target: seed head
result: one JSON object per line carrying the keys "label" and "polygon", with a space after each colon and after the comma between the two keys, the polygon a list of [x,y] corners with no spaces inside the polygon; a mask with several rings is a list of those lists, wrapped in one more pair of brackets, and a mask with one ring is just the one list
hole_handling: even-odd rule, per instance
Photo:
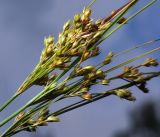
{"label": "seed head", "polygon": [[54,42],[54,37],[52,36],[48,36],[48,37],[44,39],[44,46],[47,47],[51,44],[55,43]]}
{"label": "seed head", "polygon": [[103,65],[106,65],[110,63],[114,55],[114,53],[113,52],[109,52],[109,54],[108,54],[103,62]]}
{"label": "seed head", "polygon": [[80,22],[80,18],[81,18],[80,14],[76,14],[74,17],[74,23]]}
{"label": "seed head", "polygon": [[50,115],[52,116],[50,116],[44,121],[49,122],[59,122],[61,120],[56,116]]}
{"label": "seed head", "polygon": [[93,98],[91,93],[87,92],[85,93],[80,97],[86,100],[92,100],[92,98]]}
{"label": "seed head", "polygon": [[156,59],[150,58],[146,59],[146,60],[143,64],[143,66],[149,67],[152,66],[158,66],[159,65]]}
{"label": "seed head", "polygon": [[135,97],[131,95],[133,94],[127,89],[118,89],[114,91],[115,95],[119,96],[117,97],[123,98],[130,101],[135,101]]}
{"label": "seed head", "polygon": [[70,27],[70,25],[71,21],[69,20],[64,24],[63,29],[63,31],[65,31],[69,29]]}
{"label": "seed head", "polygon": [[109,85],[110,81],[107,79],[103,79],[105,80],[100,81],[100,84],[105,85]]}

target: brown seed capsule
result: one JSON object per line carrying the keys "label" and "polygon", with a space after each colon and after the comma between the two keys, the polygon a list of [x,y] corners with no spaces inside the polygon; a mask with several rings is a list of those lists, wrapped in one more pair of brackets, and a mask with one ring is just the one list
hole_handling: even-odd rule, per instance
{"label": "brown seed capsule", "polygon": [[127,21],[125,20],[127,19],[123,17],[116,23],[120,24],[124,24],[122,23],[127,24],[123,22]]}
{"label": "brown seed capsule", "polygon": [[81,59],[81,63],[82,62],[86,60],[90,57],[90,52],[86,52],[82,55]]}
{"label": "brown seed capsule", "polygon": [[156,59],[150,58],[146,59],[146,60],[142,65],[147,67],[154,66],[158,66],[159,65]]}
{"label": "brown seed capsule", "polygon": [[24,118],[26,113],[24,112],[20,112],[15,119],[15,121],[17,121],[23,118],[23,116]]}
{"label": "brown seed capsule", "polygon": [[98,26],[100,26],[103,20],[101,19],[99,19],[94,23]]}
{"label": "brown seed capsule", "polygon": [[83,13],[85,17],[89,18],[91,14],[91,10],[88,8],[84,8]]}
{"label": "brown seed capsule", "polygon": [[111,13],[112,16],[116,11],[117,10],[113,10]]}
{"label": "brown seed capsule", "polygon": [[91,13],[91,10],[87,8],[84,8],[83,13],[81,17],[81,21],[86,24],[89,22]]}
{"label": "brown seed capsule", "polygon": [[93,98],[91,93],[87,92],[85,93],[80,97],[86,100],[92,100],[92,98]]}
{"label": "brown seed capsule", "polygon": [[96,48],[92,50],[91,55],[93,57],[99,55],[100,53],[99,47],[96,47]]}

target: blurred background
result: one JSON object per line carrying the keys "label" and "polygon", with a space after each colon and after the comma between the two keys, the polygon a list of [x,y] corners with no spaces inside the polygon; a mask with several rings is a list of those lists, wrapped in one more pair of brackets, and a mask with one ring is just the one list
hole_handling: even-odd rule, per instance
{"label": "blurred background", "polygon": [[[21,83],[32,70],[39,60],[39,57],[43,48],[43,40],[45,36],[53,35],[57,38],[58,34],[61,30],[64,22],[73,18],[74,14],[81,12],[84,6],[86,6],[91,2],[84,0],[13,0],[0,0],[0,78],[0,105],[8,99],[17,89]],[[133,103],[114,97],[106,98],[60,116],[61,123],[53,123],[46,127],[39,127],[36,133],[29,133],[25,132],[15,135],[17,137],[66,137],[132,137],[160,137],[160,124],[159,109],[160,107],[158,103],[160,95],[159,79],[155,78],[147,85],[151,89],[149,94],[144,94],[140,92],[135,88],[133,88],[135,97],[137,95],[137,101]],[[133,20],[128,23],[121,29],[112,35],[111,37],[101,44],[101,56],[96,61],[100,61],[109,51],[118,52],[137,44],[160,37],[160,26],[159,28],[160,20],[159,16],[160,10],[160,2],[158,2],[139,15]],[[92,6],[93,14],[92,19],[102,18],[110,14],[113,9],[116,9],[128,1],[128,0],[99,0]],[[40,87],[34,87],[29,90],[5,110],[0,115],[0,120],[4,119],[7,116],[23,105],[32,97],[38,93],[41,89]],[[141,53],[160,45],[156,44],[143,48],[114,60],[112,65],[117,64],[123,61],[127,58],[133,57]],[[129,15],[133,13],[145,5],[145,4],[151,0],[140,0],[137,4],[128,14]],[[157,58],[159,57],[158,53],[155,53],[149,56]],[[0,129],[1,133],[9,125],[6,125]],[[136,64],[143,61],[145,59],[141,59],[135,62]],[[57,108],[62,107],[64,104],[57,104]],[[93,59],[90,63],[94,63]],[[121,84],[117,82],[116,85]],[[52,110],[57,109],[53,107]]]}

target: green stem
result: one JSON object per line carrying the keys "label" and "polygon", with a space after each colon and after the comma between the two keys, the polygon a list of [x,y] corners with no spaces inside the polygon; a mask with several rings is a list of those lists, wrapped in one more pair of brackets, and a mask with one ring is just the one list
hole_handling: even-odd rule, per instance
{"label": "green stem", "polygon": [[35,99],[39,97],[43,94],[44,90],[38,94],[25,105],[15,112],[6,118],[0,123],[0,127],[2,127],[4,125],[17,115],[21,112],[25,110]]}
{"label": "green stem", "polygon": [[88,8],[90,8],[96,1],[97,0],[92,0],[94,1],[91,1],[87,7]]}
{"label": "green stem", "polygon": [[[14,113],[8,117],[3,120],[0,124],[0,128],[1,127],[13,118],[21,112],[23,111],[33,103],[36,99],[41,97],[43,94],[48,88],[45,89],[38,94],[32,99],[24,106],[22,107]],[[57,80],[56,78],[52,83],[53,84],[59,80],[62,76],[66,74],[69,70],[64,71],[58,78],[57,76]],[[79,58],[78,58],[71,64],[70,69],[79,61]],[[52,89],[53,90],[48,90],[50,91],[54,90]]]}
{"label": "green stem", "polygon": [[160,41],[160,37],[159,39],[156,39],[148,41],[138,45],[132,47],[119,53],[113,56],[115,57],[125,54],[133,50],[144,47],[144,46],[148,46],[150,44]]}
{"label": "green stem", "polygon": [[38,105],[39,106],[35,107],[35,109],[30,112],[30,113],[25,115],[25,117],[23,117],[18,121],[13,123],[10,127],[5,130],[5,132],[0,136],[3,137],[7,136],[11,134],[13,135],[17,133],[18,132],[14,133],[16,132],[12,133],[11,133],[13,129],[16,129],[18,125],[19,127],[25,123],[23,122],[26,122],[29,117],[30,119],[31,115],[33,115],[38,112],[45,107],[47,106],[45,105],[40,105],[42,104]]}
{"label": "green stem", "polygon": [[[136,49],[141,48],[145,46],[147,46],[156,42],[160,41],[160,37],[159,39],[156,39],[145,42],[141,44],[135,45],[137,46],[132,46],[132,47],[125,50],[114,55],[113,58],[115,58],[119,56],[127,53]],[[96,65],[97,69],[99,69],[103,67],[104,66],[102,62],[101,62]]]}
{"label": "green stem", "polygon": [[[128,88],[134,86],[135,84],[139,84],[139,82],[131,82],[127,84],[125,84],[123,85],[113,89],[103,92],[99,94],[94,95],[92,100],[83,100],[78,102],[65,107],[49,115],[56,115],[54,116],[60,115],[75,109],[83,106],[88,104],[99,100],[103,98],[108,96],[113,95],[113,91],[117,89]],[[156,72],[152,73],[154,75],[148,76],[143,80],[147,81],[160,75],[160,72]],[[22,130],[19,130],[19,129],[13,133],[14,134],[13,135],[17,133],[17,131],[19,132],[28,128],[27,126],[26,128],[22,128]],[[13,134],[10,131],[8,134],[6,131],[5,134],[3,134],[3,136],[4,137],[4,135]],[[11,127],[10,128],[11,130]]]}
{"label": "green stem", "polygon": [[157,48],[156,48],[147,52],[144,53],[140,55],[126,61],[120,64],[118,64],[118,65],[111,68],[105,71],[105,73],[108,73],[121,67],[134,61],[143,57],[156,51],[160,50],[160,47],[159,47]]}
{"label": "green stem", "polygon": [[[102,94],[95,95],[92,100],[83,100],[76,103],[72,104],[57,111],[50,115],[54,115],[57,116],[70,111],[83,106],[96,101],[101,99],[105,97],[114,94],[111,92],[117,89],[119,89],[128,88],[134,86],[136,84],[140,84],[137,82],[130,82],[132,83],[125,84],[116,88],[112,89],[107,91]],[[151,76],[146,77],[144,80],[147,81],[158,76],[160,76],[160,72],[158,72],[156,73]]]}
{"label": "green stem", "polygon": [[[135,17],[140,13],[142,12],[150,6],[154,4],[157,0],[154,0],[152,1],[145,6],[141,9],[132,15],[126,20],[121,24],[119,25],[109,33],[104,36],[98,43],[98,45],[111,35],[116,31],[119,29],[126,23]],[[125,11],[124,15],[126,13]],[[121,15],[121,17],[122,17],[122,16]],[[118,20],[117,19],[117,21],[118,21]]]}
{"label": "green stem", "polygon": [[0,108],[0,112],[4,110],[3,109],[7,107],[12,101],[16,99],[18,95],[16,94],[14,94],[11,98],[6,101]]}

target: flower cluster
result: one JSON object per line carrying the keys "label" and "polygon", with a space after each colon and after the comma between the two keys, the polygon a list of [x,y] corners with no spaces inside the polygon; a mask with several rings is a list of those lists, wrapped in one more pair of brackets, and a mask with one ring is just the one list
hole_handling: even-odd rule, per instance
{"label": "flower cluster", "polygon": [[[146,6],[137,13],[128,18],[123,17],[126,12],[138,1],[136,0],[132,0],[118,9],[113,11],[108,17],[94,21],[91,17],[92,12],[89,6],[83,9],[82,13],[76,14],[71,22],[69,19],[63,26],[62,30],[59,34],[58,40],[55,41],[54,37],[50,35],[44,39],[44,48],[41,54],[39,63],[18,89],[15,95],[4,104],[0,109],[0,112],[17,97],[33,85],[38,85],[43,87],[43,90],[40,92],[21,108],[14,113],[9,117],[0,123],[0,127],[7,123],[13,118],[15,118],[13,125],[6,130],[2,136],[3,137],[10,136],[24,130],[31,132],[36,131],[37,126],[46,126],[50,122],[59,122],[59,115],[98,100],[107,96],[114,95],[122,99],[130,101],[135,101],[136,99],[129,88],[135,86],[146,94],[150,90],[146,87],[149,80],[160,75],[160,71],[148,72],[144,72],[139,68],[143,67],[147,68],[152,66],[157,67],[159,64],[157,60],[152,58],[147,59],[144,63],[136,66],[125,66],[128,64],[153,52],[160,50],[159,47],[127,60],[112,67],[108,64],[112,64],[115,58],[134,49],[142,47],[141,46],[126,50],[121,53],[117,54],[110,51],[103,60],[94,65],[84,65],[88,59],[98,56],[100,53],[100,49],[99,44],[135,16],[146,8]],[[66,98],[76,98],[77,96],[80,101],[79,102],[60,108],[56,111],[49,111],[50,104],[55,104]],[[109,86],[116,80],[121,80],[125,81],[124,85],[117,86],[112,89]],[[108,89],[105,91],[100,91],[96,92],[92,90],[94,86],[103,87],[102,89]],[[113,73],[107,74],[121,67],[124,67],[122,72],[120,74]],[[148,6],[152,4],[151,2]],[[156,40],[151,42],[156,42]]]}

